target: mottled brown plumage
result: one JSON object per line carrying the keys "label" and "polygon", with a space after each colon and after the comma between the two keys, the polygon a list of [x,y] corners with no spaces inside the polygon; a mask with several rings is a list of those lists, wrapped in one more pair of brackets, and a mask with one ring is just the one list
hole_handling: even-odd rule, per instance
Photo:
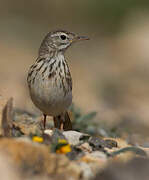
{"label": "mottled brown plumage", "polygon": [[68,107],[72,104],[72,80],[68,65],[64,56],[65,50],[73,43],[80,40],[87,40],[88,38],[81,36],[77,36],[76,34],[62,30],[56,30],[58,31],[49,32],[45,37],[41,44],[40,49],[39,47],[38,57],[34,64],[30,68],[28,74],[27,80],[29,88],[31,98],[34,104],[43,112],[44,116],[44,129],[46,122],[46,115],[54,116],[54,124],[56,128],[67,130],[72,129],[72,125],[67,112]]}

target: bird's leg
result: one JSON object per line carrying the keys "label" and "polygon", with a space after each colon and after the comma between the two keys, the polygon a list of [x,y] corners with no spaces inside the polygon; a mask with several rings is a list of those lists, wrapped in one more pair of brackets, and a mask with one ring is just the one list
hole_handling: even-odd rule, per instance
{"label": "bird's leg", "polygon": [[45,131],[46,125],[46,116],[48,115],[43,114],[44,116],[43,123],[43,127]]}
{"label": "bird's leg", "polygon": [[57,116],[54,117],[54,127],[59,129],[63,131],[64,130],[72,130],[72,126],[69,116],[67,112],[63,113],[61,115]]}
{"label": "bird's leg", "polygon": [[63,131],[64,130],[65,122],[65,117],[63,113],[60,117],[60,130]]}
{"label": "bird's leg", "polygon": [[64,123],[63,122],[64,121],[60,122],[60,130],[63,131],[64,129]]}
{"label": "bird's leg", "polygon": [[59,116],[54,117],[54,127],[60,129],[62,132],[64,129],[64,116],[63,115],[59,115]]}
{"label": "bird's leg", "polygon": [[60,116],[55,116],[53,117],[54,123],[54,127],[60,129],[61,123],[61,116],[59,115]]}

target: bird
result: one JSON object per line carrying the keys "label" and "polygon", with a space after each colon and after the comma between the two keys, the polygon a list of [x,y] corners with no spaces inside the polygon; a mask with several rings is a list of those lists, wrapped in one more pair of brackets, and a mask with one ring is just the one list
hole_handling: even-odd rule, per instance
{"label": "bird", "polygon": [[54,127],[63,130],[72,130],[72,124],[69,117],[68,113],[68,109],[72,103],[72,79],[67,61],[65,57],[65,52],[70,46],[76,42],[83,40],[89,40],[88,36],[80,36],[72,32],[64,30],[55,30],[57,31],[52,31],[47,34],[44,38],[41,44],[38,52],[38,56],[36,60],[33,65],[29,69],[27,79],[28,86],[31,99],[35,106],[42,112],[44,117],[42,123],[43,129],[46,129],[46,116],[52,116],[54,121]]}

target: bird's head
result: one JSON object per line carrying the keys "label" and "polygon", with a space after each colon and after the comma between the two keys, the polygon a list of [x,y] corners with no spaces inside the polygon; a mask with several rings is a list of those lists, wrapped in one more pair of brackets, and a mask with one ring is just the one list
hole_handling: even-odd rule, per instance
{"label": "bird's head", "polygon": [[42,43],[40,48],[39,53],[44,50],[48,50],[65,51],[69,46],[75,42],[77,42],[83,40],[89,40],[89,38],[85,36],[79,36],[74,33],[62,30],[56,30],[58,31],[49,32],[44,39]]}

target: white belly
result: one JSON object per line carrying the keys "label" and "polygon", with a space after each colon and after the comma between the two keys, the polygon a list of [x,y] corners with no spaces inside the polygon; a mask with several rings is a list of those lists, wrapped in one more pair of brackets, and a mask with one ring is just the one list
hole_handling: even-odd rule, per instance
{"label": "white belly", "polygon": [[71,91],[67,92],[67,94],[64,93],[63,88],[59,88],[61,87],[53,81],[46,81],[48,80],[41,81],[38,79],[37,79],[34,84],[34,86],[31,86],[30,91],[30,93],[32,100],[34,103],[44,114],[53,116],[60,115],[61,113],[66,111],[71,104],[72,102],[72,93]]}

